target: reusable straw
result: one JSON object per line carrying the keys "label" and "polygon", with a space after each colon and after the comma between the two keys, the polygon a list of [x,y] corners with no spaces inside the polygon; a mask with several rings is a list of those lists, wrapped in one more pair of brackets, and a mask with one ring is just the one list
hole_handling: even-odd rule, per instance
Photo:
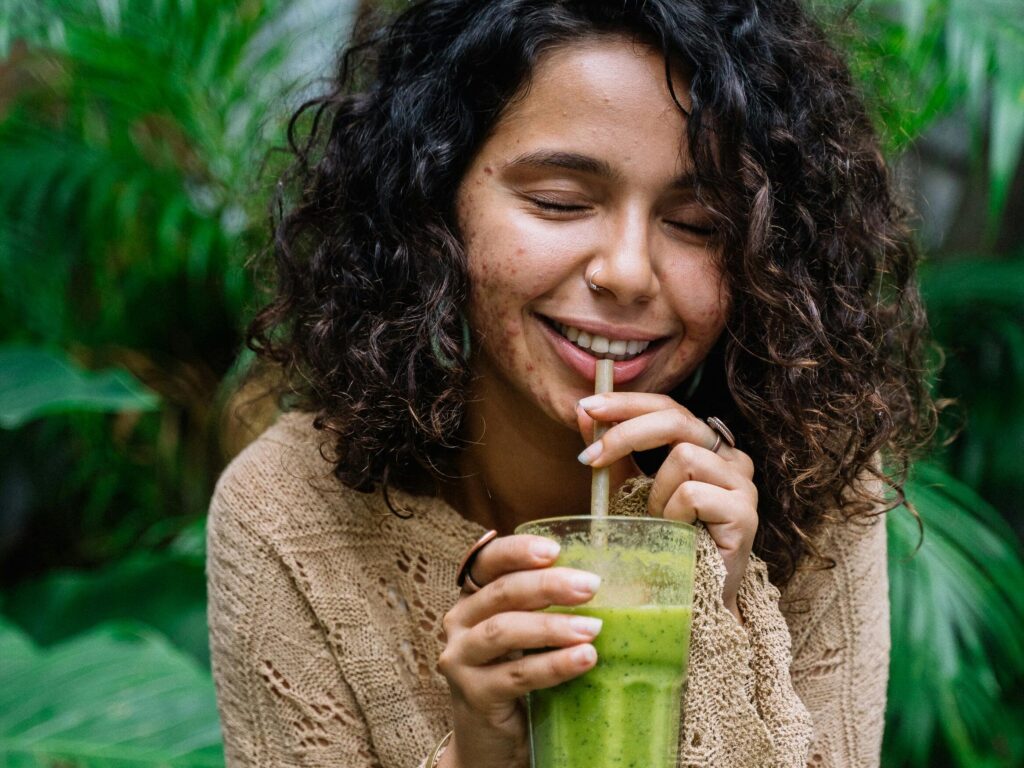
{"label": "reusable straw", "polygon": [[[591,504],[591,516],[598,517],[607,517],[609,512],[610,482],[610,468],[593,468],[592,475]],[[595,380],[595,394],[611,393],[614,388],[614,360],[603,359],[597,361]],[[608,429],[606,422],[596,421],[594,427],[594,441],[601,439]]]}

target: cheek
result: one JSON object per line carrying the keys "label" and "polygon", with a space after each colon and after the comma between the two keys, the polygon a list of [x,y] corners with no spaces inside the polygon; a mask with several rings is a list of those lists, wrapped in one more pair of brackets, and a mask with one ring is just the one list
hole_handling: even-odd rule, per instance
{"label": "cheek", "polygon": [[494,205],[490,211],[486,209],[474,211],[464,231],[468,269],[472,288],[479,293],[492,291],[506,298],[530,299],[538,296],[550,289],[561,279],[561,274],[570,253],[571,242],[563,242],[544,224],[534,221],[520,211]]}

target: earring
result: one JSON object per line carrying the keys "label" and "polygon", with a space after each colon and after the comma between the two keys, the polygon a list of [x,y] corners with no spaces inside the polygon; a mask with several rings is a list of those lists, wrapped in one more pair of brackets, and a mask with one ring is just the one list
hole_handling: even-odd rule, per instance
{"label": "earring", "polygon": [[[471,351],[471,336],[469,324],[464,314],[460,311],[459,316],[461,321],[462,341],[462,355],[463,361],[468,362]],[[444,369],[449,370],[455,368],[456,362],[442,352],[439,341],[436,334],[432,334],[431,339],[431,345],[432,351],[435,357]]]}
{"label": "earring", "polygon": [[695,393],[700,383],[705,366],[705,361],[702,361],[690,378],[688,387],[682,398],[683,402],[689,401]]}
{"label": "earring", "polygon": [[601,271],[602,267],[597,267],[587,278],[588,287],[595,292],[599,292],[603,290],[603,288],[595,283],[594,279],[597,274]]}

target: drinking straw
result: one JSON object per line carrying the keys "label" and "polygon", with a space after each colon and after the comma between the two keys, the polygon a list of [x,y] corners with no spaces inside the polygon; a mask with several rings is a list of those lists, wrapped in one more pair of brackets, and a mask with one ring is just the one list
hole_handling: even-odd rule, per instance
{"label": "drinking straw", "polygon": [[[591,505],[591,516],[598,517],[607,517],[609,510],[610,482],[610,468],[594,468],[592,472]],[[614,388],[614,361],[606,359],[597,360],[595,383],[595,394],[611,393]],[[600,440],[609,428],[606,422],[596,421],[594,427],[594,441]]]}

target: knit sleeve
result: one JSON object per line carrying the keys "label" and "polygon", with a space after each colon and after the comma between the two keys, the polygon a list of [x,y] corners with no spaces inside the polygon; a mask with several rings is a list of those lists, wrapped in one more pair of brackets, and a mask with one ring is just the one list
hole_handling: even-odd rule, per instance
{"label": "knit sleeve", "polygon": [[[796,693],[790,677],[790,639],[786,622],[779,608],[779,592],[769,581],[766,563],[752,554],[738,592],[738,606],[745,623],[741,626],[725,606],[722,597],[727,568],[711,536],[702,524],[697,525],[693,612],[687,684],[682,709],[679,767],[684,768],[747,768],[755,765],[767,768],[804,768],[812,733],[811,717]],[[612,502],[616,514],[645,514],[651,481],[644,477],[628,482]]]}
{"label": "knit sleeve", "polygon": [[883,732],[890,645],[885,517],[880,515],[867,521],[857,520],[828,528],[820,545],[821,552],[836,562],[833,569],[798,572],[787,586],[781,605],[792,637],[793,662],[791,670],[794,685],[812,715],[815,733],[809,765],[815,768],[878,767]]}
{"label": "knit sleeve", "polygon": [[237,489],[238,482],[223,478],[211,504],[208,528],[208,615],[213,672],[216,685],[228,768],[299,766],[343,768],[375,768],[379,767],[362,714],[326,639],[326,634],[281,561],[254,524],[261,512]]}

